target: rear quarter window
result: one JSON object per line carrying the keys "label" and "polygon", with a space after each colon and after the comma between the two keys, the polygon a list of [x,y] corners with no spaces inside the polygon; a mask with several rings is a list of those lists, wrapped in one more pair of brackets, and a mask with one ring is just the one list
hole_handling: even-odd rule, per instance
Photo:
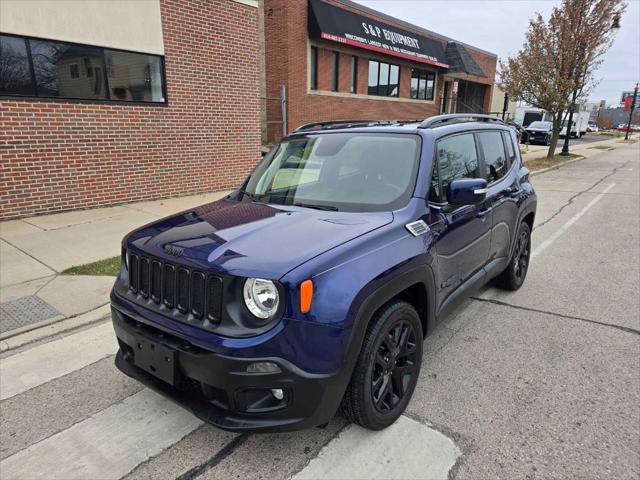
{"label": "rear quarter window", "polygon": [[477,133],[484,157],[484,163],[485,167],[484,178],[486,178],[488,183],[492,183],[503,177],[508,171],[508,164],[501,131],[487,131]]}

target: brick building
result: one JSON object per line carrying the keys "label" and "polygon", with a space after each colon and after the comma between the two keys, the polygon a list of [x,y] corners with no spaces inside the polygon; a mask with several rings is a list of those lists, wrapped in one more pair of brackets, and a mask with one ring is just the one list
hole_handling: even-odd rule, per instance
{"label": "brick building", "polygon": [[[282,84],[286,89],[286,129],[291,130],[303,123],[331,119],[420,119],[440,113],[471,112],[490,112],[497,57],[495,55],[394,18],[347,0],[264,0],[264,14],[267,97],[278,98]],[[282,110],[277,102],[270,102],[267,109],[268,141],[273,142],[282,135]]]}
{"label": "brick building", "polygon": [[159,0],[133,1],[105,0],[1,0],[0,13],[0,219],[220,189],[237,184],[258,160],[260,145],[260,95],[258,5],[257,0]]}

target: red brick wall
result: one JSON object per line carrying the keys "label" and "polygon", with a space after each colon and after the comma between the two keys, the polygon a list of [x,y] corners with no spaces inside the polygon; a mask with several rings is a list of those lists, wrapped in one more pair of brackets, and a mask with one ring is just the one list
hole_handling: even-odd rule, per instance
{"label": "red brick wall", "polygon": [[31,100],[0,100],[0,145],[2,156],[0,171],[0,218],[7,218],[221,189],[237,185],[259,159],[260,123],[257,8],[226,0],[161,0],[169,106],[152,106]]}
{"label": "red brick wall", "polygon": [[[265,0],[266,74],[268,95],[277,95],[281,84],[287,85],[288,106],[287,113],[289,131],[306,122],[336,119],[362,118],[367,119],[418,119],[439,114],[444,80],[439,74],[434,102],[415,101],[409,100],[411,68],[430,69],[428,65],[408,61],[390,56],[383,56],[361,49],[348,47],[334,42],[312,41],[318,48],[318,90],[313,92],[308,91],[308,65],[307,0]],[[367,95],[368,59],[380,60],[400,65],[400,98],[392,100],[370,96],[363,98],[349,94],[351,57],[354,53],[358,58],[358,94]],[[468,49],[486,74],[486,77],[469,77],[468,80],[489,85],[494,84],[496,57]],[[334,49],[341,52],[339,95],[330,92],[332,68],[331,53]],[[280,125],[271,125],[269,129],[269,141],[276,141],[281,135]],[[490,107],[491,93],[490,87],[485,97],[485,111]],[[269,119],[279,118],[279,111],[272,111]],[[348,10],[353,9],[329,0],[341,8]],[[370,16],[359,10],[353,10],[362,15]],[[399,28],[407,30],[406,26],[394,25]],[[394,24],[385,19],[385,23]]]}

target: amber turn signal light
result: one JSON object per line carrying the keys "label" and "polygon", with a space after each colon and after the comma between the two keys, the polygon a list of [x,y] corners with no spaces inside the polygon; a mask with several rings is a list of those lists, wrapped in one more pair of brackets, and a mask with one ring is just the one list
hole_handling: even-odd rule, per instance
{"label": "amber turn signal light", "polygon": [[301,283],[300,288],[300,309],[301,313],[306,313],[310,311],[312,302],[313,292],[313,282],[310,280],[306,280]]}

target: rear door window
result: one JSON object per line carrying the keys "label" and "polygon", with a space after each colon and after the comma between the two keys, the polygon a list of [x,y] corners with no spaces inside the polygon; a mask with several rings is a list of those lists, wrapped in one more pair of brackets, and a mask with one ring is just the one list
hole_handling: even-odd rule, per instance
{"label": "rear door window", "polygon": [[484,156],[484,168],[485,166],[484,178],[486,178],[488,183],[492,183],[503,177],[508,172],[508,165],[502,135],[500,131],[487,131],[478,133],[479,142]]}

